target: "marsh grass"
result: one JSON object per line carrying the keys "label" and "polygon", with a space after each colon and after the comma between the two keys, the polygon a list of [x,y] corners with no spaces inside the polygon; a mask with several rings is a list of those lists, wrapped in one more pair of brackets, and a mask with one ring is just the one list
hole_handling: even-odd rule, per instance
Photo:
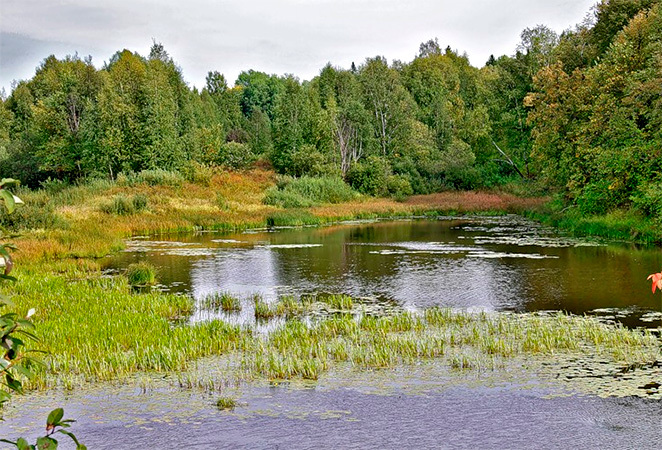
{"label": "marsh grass", "polygon": [[215,311],[222,311],[231,313],[240,312],[242,308],[240,299],[227,292],[220,293],[216,292],[208,295],[203,298],[200,305],[202,309],[207,309]]}
{"label": "marsh grass", "polygon": [[349,315],[321,319],[310,324],[294,318],[277,328],[264,340],[255,341],[244,360],[245,368],[250,372],[273,379],[286,379],[290,378],[317,379],[334,363],[348,363],[357,368],[370,370],[387,369],[404,364],[413,364],[425,359],[442,358],[451,370],[491,370],[502,367],[506,359],[521,356],[536,355],[553,357],[557,354],[593,355],[598,354],[618,364],[631,364],[635,361],[656,361],[660,356],[659,341],[651,333],[602,324],[593,319],[560,314],[548,316],[501,314],[470,314],[433,307],[422,314],[404,312],[384,317],[364,316],[359,318]]}
{"label": "marsh grass", "polygon": [[257,294],[253,296],[254,316],[256,320],[261,321],[266,321],[271,319],[277,316],[276,310],[259,295]]}
{"label": "marsh grass", "polygon": [[277,185],[270,188],[265,192],[264,203],[270,205],[279,206],[285,208],[304,208],[327,203],[335,204],[350,201],[359,195],[339,177],[312,177],[304,176],[300,178],[281,177]]}
{"label": "marsh grass", "polygon": [[233,410],[237,407],[238,403],[237,402],[234,398],[228,397],[221,397],[217,400],[216,405],[217,409],[222,410]]}
{"label": "marsh grass", "polygon": [[58,275],[20,270],[17,283],[5,290],[12,294],[18,308],[23,314],[30,308],[36,308],[35,320],[40,348],[48,353],[46,368],[39,370],[28,385],[35,387],[61,385],[72,388],[89,381],[111,380],[142,371],[171,372],[185,370],[189,362],[205,356],[219,354],[245,347],[251,332],[219,321],[206,322],[193,325],[177,325],[194,311],[190,297],[157,292],[133,293],[125,277],[103,278],[82,268]]}
{"label": "marsh grass", "polygon": [[126,274],[129,284],[134,287],[144,287],[156,285],[156,279],[157,273],[156,268],[151,264],[145,261],[131,264],[127,267]]}

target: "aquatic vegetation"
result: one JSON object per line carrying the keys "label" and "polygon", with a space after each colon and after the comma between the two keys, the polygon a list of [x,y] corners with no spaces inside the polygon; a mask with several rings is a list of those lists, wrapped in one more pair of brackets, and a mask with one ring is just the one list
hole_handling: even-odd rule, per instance
{"label": "aquatic vegetation", "polygon": [[243,359],[244,368],[250,373],[271,378],[291,378],[316,379],[334,363],[348,363],[357,368],[371,370],[392,368],[398,365],[415,363],[425,359],[440,358],[453,370],[491,370],[502,367],[505,359],[521,356],[571,354],[580,359],[585,355],[600,355],[614,364],[628,365],[636,361],[644,363],[656,360],[660,355],[659,342],[651,333],[603,324],[593,319],[559,314],[548,316],[504,314],[471,314],[439,308],[432,308],[421,314],[404,312],[385,317],[364,316],[358,319],[350,315],[319,319],[308,323],[294,318],[274,330],[263,340],[253,341]]}
{"label": "aquatic vegetation", "polygon": [[237,402],[234,398],[230,397],[221,397],[217,400],[216,405],[216,407],[220,410],[233,410],[237,407],[238,403]]}
{"label": "aquatic vegetation", "polygon": [[277,315],[275,309],[272,308],[270,304],[265,301],[260,295],[257,294],[253,296],[254,314],[255,320],[269,320]]}
{"label": "aquatic vegetation", "polygon": [[329,295],[318,295],[317,300],[325,304],[332,309],[343,311],[351,310],[353,306],[353,301],[351,297],[346,295],[340,294],[333,294]]}
{"label": "aquatic vegetation", "polygon": [[227,312],[237,312],[241,311],[242,307],[240,299],[227,292],[220,293],[216,292],[203,297],[200,306],[204,309],[208,309],[216,311],[221,310]]}
{"label": "aquatic vegetation", "polygon": [[138,263],[130,264],[127,268],[126,275],[130,285],[136,287],[144,287],[156,284],[156,269],[152,264],[145,262],[140,262]]}

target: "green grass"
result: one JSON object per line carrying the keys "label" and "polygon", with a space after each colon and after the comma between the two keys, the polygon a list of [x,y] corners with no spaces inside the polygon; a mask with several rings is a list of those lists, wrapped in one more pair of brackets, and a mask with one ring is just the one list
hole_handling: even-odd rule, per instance
{"label": "green grass", "polygon": [[127,267],[126,274],[129,284],[134,287],[140,287],[153,286],[156,282],[156,270],[154,266],[146,262],[132,263]]}
{"label": "green grass", "polygon": [[267,216],[266,221],[267,226],[296,226],[315,225],[319,225],[323,223],[323,220],[306,210],[291,209],[293,210],[277,211]]}
{"label": "green grass", "polygon": [[104,278],[84,270],[71,270],[59,275],[19,271],[18,282],[3,288],[11,294],[21,313],[31,308],[37,309],[34,318],[40,340],[36,347],[47,352],[48,370],[39,371],[32,382],[32,386],[62,385],[72,387],[86,381],[109,380],[142,371],[172,372],[186,369],[189,362],[204,356],[223,353],[241,347],[250,333],[239,328],[217,321],[188,325],[180,325],[194,310],[190,297],[157,292],[134,293],[124,277]]}
{"label": "green grass", "polygon": [[[47,352],[48,367],[38,371],[29,387],[63,386],[70,389],[88,382],[121,378],[137,372],[183,373],[191,362],[202,357],[232,352],[239,355],[242,363],[238,373],[248,377],[317,379],[335,364],[345,363],[362,370],[386,369],[433,358],[440,359],[452,370],[496,369],[502,360],[523,355],[543,355],[552,359],[561,354],[598,355],[621,364],[638,364],[661,359],[659,341],[649,333],[602,324],[593,319],[563,315],[545,316],[502,314],[470,314],[435,308],[417,314],[405,312],[383,317],[343,315],[310,319],[301,318],[319,301],[283,297],[274,305],[269,305],[259,296],[254,297],[255,317],[264,321],[279,316],[291,317],[265,336],[221,321],[212,321],[186,325],[186,319],[194,311],[190,297],[157,292],[134,293],[125,277],[105,278],[95,269],[82,264],[78,269],[63,263],[57,275],[23,269],[18,271],[19,282],[4,286],[3,290],[12,295],[20,314],[25,314],[29,308],[36,308],[34,319],[40,340],[37,347]],[[336,306],[349,307],[354,301],[347,297],[335,296]]]}
{"label": "green grass", "polygon": [[352,315],[324,319],[309,325],[297,319],[289,321],[272,332],[267,339],[254,341],[243,360],[247,371],[272,379],[285,379],[292,378],[317,379],[334,363],[348,363],[357,368],[373,370],[390,368],[404,364],[413,364],[425,359],[442,358],[451,369],[460,370],[482,369],[489,370],[501,367],[505,359],[523,355],[546,355],[552,358],[560,353],[592,356],[596,354],[621,364],[656,361],[660,354],[659,341],[649,333],[601,324],[593,319],[563,315],[545,316],[498,314],[493,315],[460,313],[433,307],[420,316],[406,312],[387,317],[364,317],[357,321]]}
{"label": "green grass", "polygon": [[221,293],[213,293],[203,298],[201,302],[201,308],[217,311],[221,310],[227,312],[239,312],[242,308],[240,299],[232,295],[228,292]]}
{"label": "green grass", "polygon": [[285,208],[304,208],[318,205],[328,203],[332,204],[351,201],[358,195],[341,178],[335,177],[312,177],[304,176],[300,178],[281,177],[277,186],[268,189],[264,198],[264,203],[270,205],[279,206]]}
{"label": "green grass", "polygon": [[662,228],[659,223],[652,219],[646,218],[632,210],[616,210],[603,215],[588,216],[580,213],[577,209],[572,207],[561,209],[557,206],[552,205],[542,211],[524,211],[525,216],[551,226],[561,229],[578,236],[593,236],[616,240],[649,244],[654,243],[662,243]]}
{"label": "green grass", "polygon": [[255,319],[263,321],[271,319],[277,316],[276,310],[269,304],[259,295],[253,295],[254,315]]}

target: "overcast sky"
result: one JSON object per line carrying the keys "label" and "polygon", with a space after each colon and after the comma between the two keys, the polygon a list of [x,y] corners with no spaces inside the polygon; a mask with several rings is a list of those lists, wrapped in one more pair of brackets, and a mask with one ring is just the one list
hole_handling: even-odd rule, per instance
{"label": "overcast sky", "polygon": [[231,85],[242,70],[253,69],[277,74],[292,73],[303,79],[313,78],[327,62],[347,69],[353,60],[358,65],[367,57],[382,55],[391,60],[410,61],[416,54],[421,42],[437,37],[442,48],[448,45],[461,52],[467,52],[473,65],[481,67],[490,55],[513,54],[523,28],[544,24],[559,32],[581,22],[597,0],[224,0],[0,0],[0,86],[9,90],[12,80],[32,78],[37,65],[50,53],[60,57],[77,52],[82,56],[92,55],[94,63],[99,66],[117,51],[126,48],[147,56],[152,39],[159,41],[182,68],[186,80],[192,85],[203,86],[206,73],[211,69],[223,72]]}

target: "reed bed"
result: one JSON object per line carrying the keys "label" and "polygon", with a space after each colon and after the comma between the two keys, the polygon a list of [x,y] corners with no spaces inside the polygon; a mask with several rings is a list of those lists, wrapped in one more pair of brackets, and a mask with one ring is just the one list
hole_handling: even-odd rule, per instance
{"label": "reed bed", "polygon": [[269,334],[266,339],[254,341],[244,358],[244,368],[250,373],[274,379],[302,378],[316,380],[334,363],[344,362],[358,368],[371,370],[392,368],[398,365],[415,363],[424,359],[443,358],[450,368],[458,370],[479,369],[491,370],[501,367],[506,359],[518,356],[567,354],[588,355],[598,354],[616,364],[627,365],[654,361],[660,358],[659,340],[650,333],[603,324],[593,319],[558,314],[551,316],[500,314],[470,314],[432,307],[421,315],[405,312],[385,317],[364,316],[360,318],[350,315],[328,318],[309,324],[298,319],[290,320]]}

